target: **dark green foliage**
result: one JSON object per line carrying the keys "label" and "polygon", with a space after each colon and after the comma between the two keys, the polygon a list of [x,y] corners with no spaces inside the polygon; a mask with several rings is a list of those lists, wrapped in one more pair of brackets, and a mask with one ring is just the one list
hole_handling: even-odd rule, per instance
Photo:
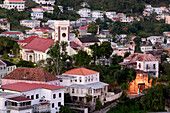
{"label": "dark green foliage", "polygon": [[77,112],[70,109],[70,107],[65,105],[66,106],[61,105],[60,108],[60,112],[58,113],[77,113]]}
{"label": "dark green foliage", "polygon": [[35,64],[33,62],[29,61],[20,60],[16,65],[18,67],[35,67]]}
{"label": "dark green foliage", "polygon": [[93,34],[94,35],[97,33],[98,27],[96,24],[97,23],[91,23],[88,27],[88,32]]}
{"label": "dark green foliage", "polygon": [[87,54],[87,52],[81,50],[79,51],[78,52],[75,56],[75,65],[77,66],[81,66],[79,67],[84,66],[88,66],[91,61],[91,57]]}
{"label": "dark green foliage", "polygon": [[0,37],[0,55],[5,54],[12,53],[17,54],[18,53],[20,49],[18,43],[15,41],[11,39],[4,37]]}
{"label": "dark green foliage", "polygon": [[123,57],[122,56],[114,55],[110,58],[112,58],[112,63],[113,65],[117,65],[122,62],[123,62]]}
{"label": "dark green foliage", "polygon": [[129,52],[125,52],[124,57],[124,58],[128,57],[131,53]]}
{"label": "dark green foliage", "polygon": [[148,89],[146,94],[142,97],[140,101],[141,101],[141,105],[142,104],[144,109],[146,110],[158,112],[156,111],[163,111],[165,107],[165,98],[169,98],[168,95],[169,97],[168,92],[169,90],[163,85],[162,84],[158,84],[158,85],[152,88],[150,88]]}
{"label": "dark green foliage", "polygon": [[109,42],[105,42],[107,41],[103,42],[100,46],[100,52],[101,56],[107,58],[107,59],[110,58],[111,54],[112,54],[113,50],[111,46],[111,43]]}
{"label": "dark green foliage", "polygon": [[98,99],[97,97],[96,102],[95,110],[99,110],[102,109],[102,104],[99,98]]}

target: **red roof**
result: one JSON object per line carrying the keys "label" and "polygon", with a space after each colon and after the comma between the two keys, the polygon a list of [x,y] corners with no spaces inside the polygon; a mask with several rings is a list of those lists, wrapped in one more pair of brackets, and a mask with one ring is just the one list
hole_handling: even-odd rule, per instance
{"label": "red roof", "polygon": [[99,73],[99,72],[87,69],[86,68],[80,67],[81,68],[74,69],[67,71],[64,73],[62,74],[65,75],[88,75],[95,74]]}
{"label": "red roof", "polygon": [[111,18],[116,21],[120,21],[120,18]]}
{"label": "red roof", "polygon": [[88,26],[87,24],[86,26],[84,26],[77,29],[79,30],[87,30]]}
{"label": "red roof", "polygon": [[0,60],[0,65],[5,65],[5,63]]}
{"label": "red roof", "polygon": [[31,36],[23,40],[18,40],[19,43],[28,43],[32,41],[33,39],[38,38],[40,37],[37,36]]}
{"label": "red roof", "polygon": [[40,38],[38,37],[34,39],[29,43],[22,48],[23,49],[29,49],[39,51],[45,52],[51,45],[53,45],[55,40],[54,39],[50,39]]}
{"label": "red roof", "polygon": [[10,100],[21,102],[19,101],[25,101],[32,100],[32,99],[21,96],[17,96],[19,97],[7,98]]}
{"label": "red roof", "polygon": [[37,68],[31,68],[23,67],[19,67],[4,77],[2,78],[4,79],[19,80],[34,81],[48,82],[51,81],[59,80],[58,78],[45,70],[40,68],[41,69]]}
{"label": "red roof", "polygon": [[14,35],[12,34],[19,35],[23,33],[18,31],[19,32],[8,31],[10,32],[5,32],[1,33],[3,34]]}
{"label": "red roof", "polygon": [[7,0],[10,2],[25,2],[22,0]]}
{"label": "red roof", "polygon": [[10,23],[7,21],[0,21],[0,23]]}
{"label": "red roof", "polygon": [[4,85],[1,86],[2,89],[6,89],[9,90],[22,92],[30,90],[39,89],[40,88],[52,90],[60,89],[64,88],[64,87],[52,85],[45,84],[31,83],[17,82],[19,83],[16,83]]}

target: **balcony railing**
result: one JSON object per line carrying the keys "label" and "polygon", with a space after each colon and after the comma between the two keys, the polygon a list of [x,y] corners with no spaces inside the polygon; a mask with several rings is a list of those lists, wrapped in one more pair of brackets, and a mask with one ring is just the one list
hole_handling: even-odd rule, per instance
{"label": "balcony railing", "polygon": [[32,109],[34,107],[30,105],[31,106],[6,106],[7,109],[12,110],[19,110],[17,111],[21,110]]}

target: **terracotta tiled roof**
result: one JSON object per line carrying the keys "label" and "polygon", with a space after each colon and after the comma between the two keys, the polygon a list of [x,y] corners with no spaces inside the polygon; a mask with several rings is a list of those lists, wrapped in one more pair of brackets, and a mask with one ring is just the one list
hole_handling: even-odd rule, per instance
{"label": "terracotta tiled roof", "polygon": [[86,26],[84,26],[77,29],[79,30],[87,30],[88,26],[87,24]]}
{"label": "terracotta tiled roof", "polygon": [[125,60],[136,61],[159,61],[151,54],[147,54],[139,53],[135,53],[133,54],[132,54],[125,58]]}
{"label": "terracotta tiled roof", "polygon": [[39,38],[38,36],[31,36],[23,40],[18,40],[19,43],[28,43],[32,41],[34,39],[38,37]]}
{"label": "terracotta tiled roof", "polygon": [[19,101],[17,102],[24,101],[32,100],[32,99],[21,96],[17,96],[19,97],[8,98],[8,100]]}
{"label": "terracotta tiled roof", "polygon": [[4,85],[1,86],[1,89],[5,89],[10,90],[17,91],[21,92],[30,90],[42,88],[51,90],[60,89],[64,88],[64,87],[52,85],[44,84],[30,83],[29,83],[20,82],[16,83]]}
{"label": "terracotta tiled roof", "polygon": [[20,67],[14,70],[14,71],[10,73],[2,79],[8,79],[21,80],[36,81],[46,82],[51,81],[57,80],[59,79],[45,70],[44,69],[32,68]]}
{"label": "terracotta tiled roof", "polygon": [[81,67],[79,68],[73,69],[65,72],[65,73],[62,74],[64,75],[89,75],[98,73],[100,73],[92,70],[91,70]]}
{"label": "terracotta tiled roof", "polygon": [[50,39],[40,38],[36,38],[33,40],[25,46],[24,45],[23,49],[29,49],[38,51],[45,52],[50,46],[54,44],[54,39]]}

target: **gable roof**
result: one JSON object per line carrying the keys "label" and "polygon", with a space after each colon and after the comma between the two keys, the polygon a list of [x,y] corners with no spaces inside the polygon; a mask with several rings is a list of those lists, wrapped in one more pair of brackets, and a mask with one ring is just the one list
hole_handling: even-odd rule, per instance
{"label": "gable roof", "polygon": [[54,39],[48,39],[42,38],[36,37],[38,38],[35,38],[29,43],[23,47],[21,48],[25,49],[29,49],[38,51],[45,52],[48,48],[54,44]]}
{"label": "gable roof", "polygon": [[77,38],[83,43],[91,43],[100,42],[98,38],[96,37],[84,37],[82,38]]}
{"label": "gable roof", "polygon": [[15,91],[21,92],[31,90],[42,88],[51,90],[60,89],[64,88],[64,87],[52,85],[45,84],[31,83],[19,82],[17,83],[16,83],[4,85],[1,86],[1,89],[5,89]]}
{"label": "gable roof", "polygon": [[125,58],[125,60],[136,61],[159,61],[151,54],[147,54],[139,53],[135,53],[133,54],[132,54]]}
{"label": "gable roof", "polygon": [[77,29],[79,30],[83,30],[87,31],[87,29],[89,25],[84,26]]}
{"label": "gable roof", "polygon": [[0,61],[0,65],[6,65],[1,59]]}
{"label": "gable roof", "polygon": [[19,97],[8,98],[8,100],[19,101],[17,102],[23,101],[27,101],[32,100],[32,99],[21,96],[17,96]]}
{"label": "gable roof", "polygon": [[20,0],[7,0],[10,2],[24,2],[26,1]]}
{"label": "gable roof", "polygon": [[11,66],[15,65],[15,64],[6,60],[2,60],[7,66]]}
{"label": "gable roof", "polygon": [[16,69],[15,70],[7,75],[8,76],[3,77],[3,79],[8,79],[21,80],[36,81],[46,82],[51,81],[58,80],[58,78],[53,75],[45,70],[44,69],[32,68],[20,67]]}
{"label": "gable roof", "polygon": [[99,73],[99,72],[87,69],[85,68],[82,67],[78,68],[67,71],[61,75],[89,75]]}
{"label": "gable roof", "polygon": [[28,43],[32,41],[33,39],[38,38],[40,37],[37,36],[31,36],[23,40],[18,40],[19,43]]}

